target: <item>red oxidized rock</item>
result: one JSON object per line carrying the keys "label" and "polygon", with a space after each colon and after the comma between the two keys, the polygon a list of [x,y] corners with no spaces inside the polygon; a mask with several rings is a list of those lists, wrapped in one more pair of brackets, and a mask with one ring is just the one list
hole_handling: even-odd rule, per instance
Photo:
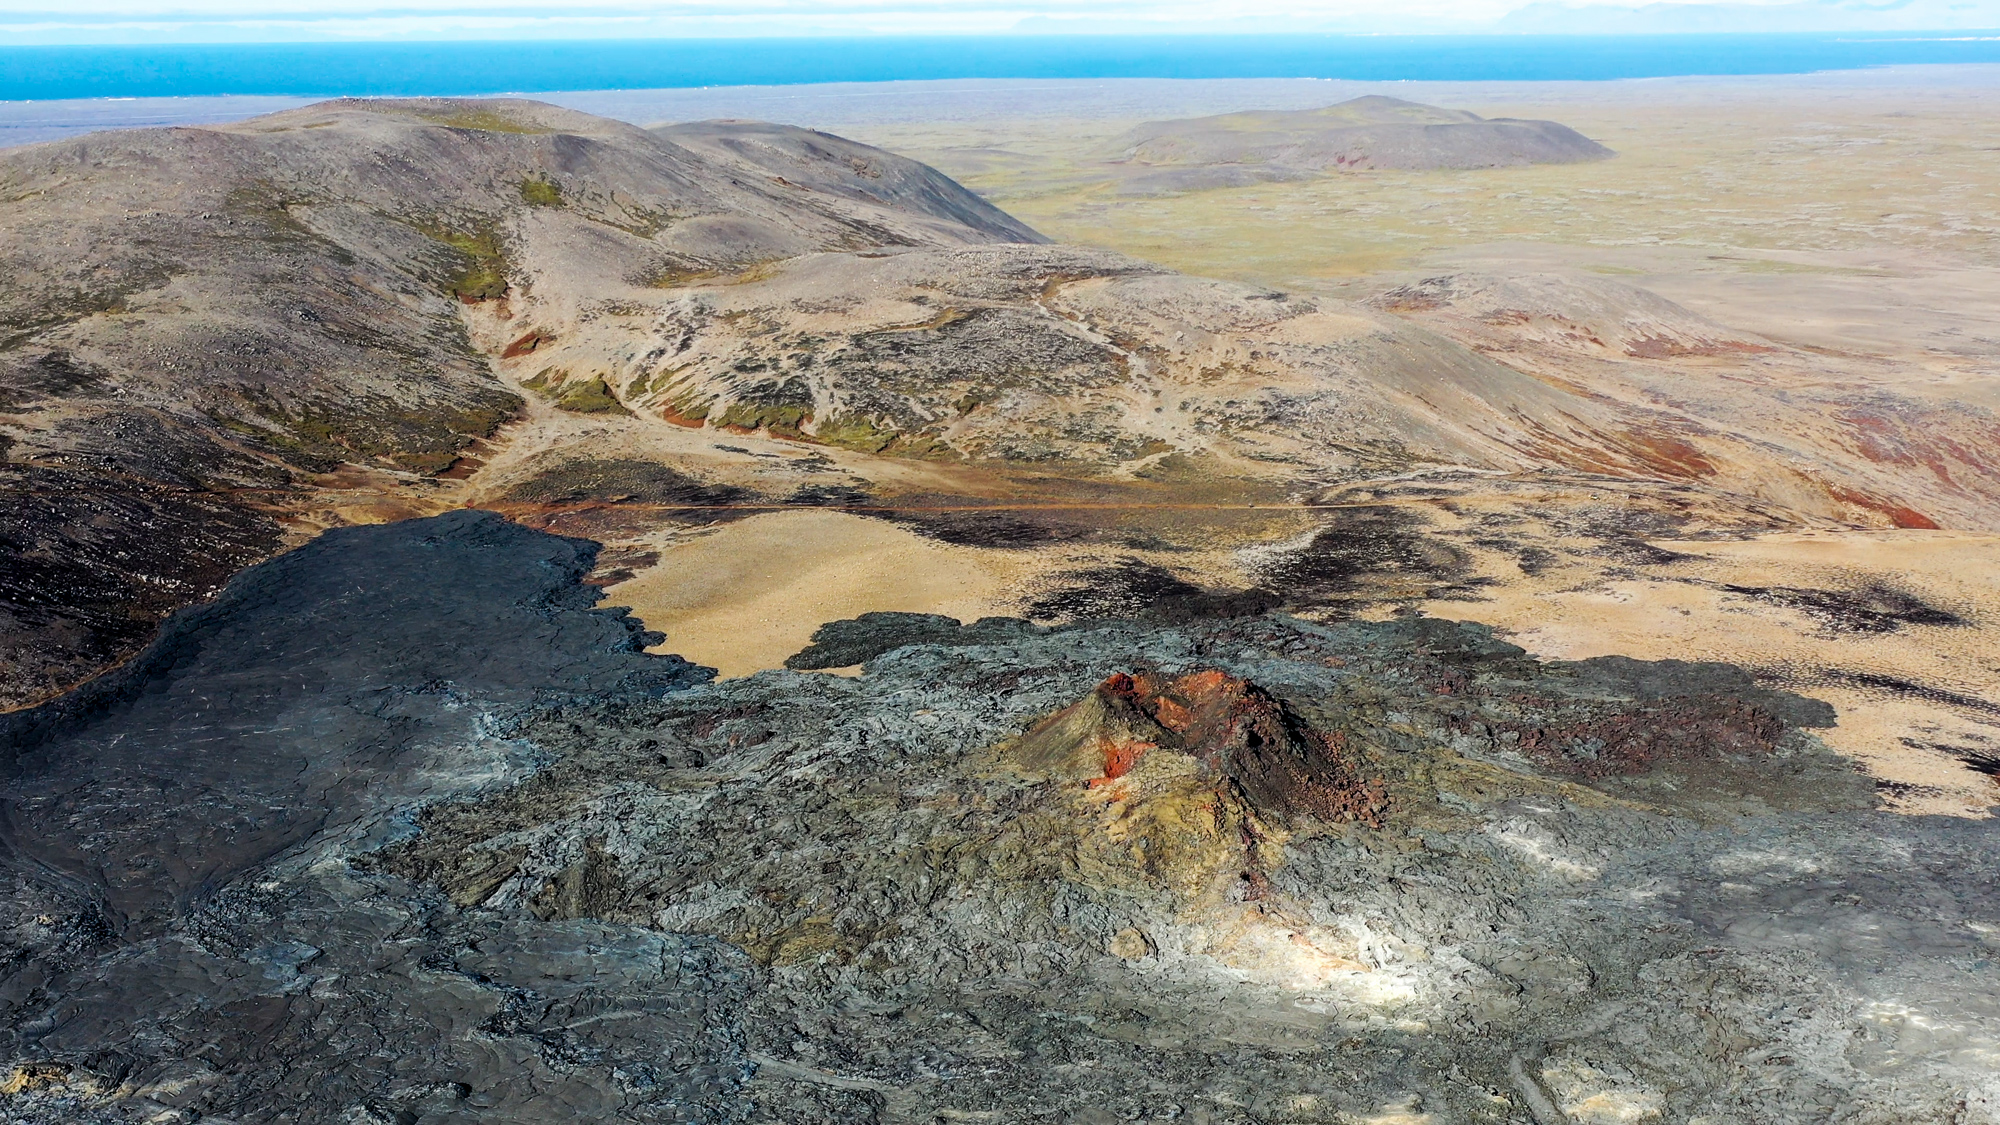
{"label": "red oxidized rock", "polygon": [[1308,816],[1329,821],[1356,821],[1377,826],[1385,800],[1380,780],[1363,780],[1349,759],[1343,737],[1316,731],[1257,686],[1215,669],[1171,678],[1148,673],[1111,675],[1089,696],[1038,724],[1013,748],[1013,758],[1034,770],[1077,777],[1094,788],[1127,775],[1147,752],[1162,748],[1197,758],[1219,783],[1232,785],[1259,813],[1284,819]]}

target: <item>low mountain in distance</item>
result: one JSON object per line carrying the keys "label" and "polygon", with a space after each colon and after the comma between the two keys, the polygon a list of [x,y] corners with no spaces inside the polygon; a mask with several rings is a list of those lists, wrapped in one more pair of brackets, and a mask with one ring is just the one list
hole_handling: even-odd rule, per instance
{"label": "low mountain in distance", "polygon": [[1308,178],[1334,172],[1380,169],[1484,168],[1606,159],[1616,154],[1565,125],[1545,120],[1487,119],[1466,111],[1448,109],[1371,94],[1317,110],[1248,112],[1141,124],[1112,143],[1116,159],[1132,170],[1120,189],[1129,193],[1164,193]]}

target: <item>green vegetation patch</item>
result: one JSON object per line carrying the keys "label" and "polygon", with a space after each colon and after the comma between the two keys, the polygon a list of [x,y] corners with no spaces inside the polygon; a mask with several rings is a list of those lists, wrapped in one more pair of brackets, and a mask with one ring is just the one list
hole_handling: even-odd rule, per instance
{"label": "green vegetation patch", "polygon": [[488,109],[477,109],[447,113],[439,112],[435,113],[417,112],[413,116],[450,128],[514,134],[539,135],[553,134],[556,130],[520,121]]}
{"label": "green vegetation patch", "polygon": [[600,375],[576,385],[565,387],[554,403],[558,408],[577,413],[630,415],[630,411],[626,409],[611,391],[606,380]]}
{"label": "green vegetation patch", "polygon": [[571,383],[569,372],[556,368],[545,368],[535,376],[524,381],[522,386],[563,410],[586,414],[631,414],[612,392],[604,376],[598,375],[577,383]]}
{"label": "green vegetation patch", "polygon": [[870,453],[880,453],[893,443],[898,435],[896,431],[880,427],[874,419],[856,414],[843,413],[832,416],[817,426],[813,434],[815,440],[828,445]]}
{"label": "green vegetation patch", "polygon": [[656,391],[664,390],[675,382],[686,370],[688,365],[683,364],[659,369],[650,375],[642,374],[636,377],[626,387],[625,394],[627,398],[637,398],[649,395]]}
{"label": "green vegetation patch", "polygon": [[714,419],[714,425],[746,432],[763,429],[776,436],[800,438],[805,437],[801,427],[812,418],[810,407],[793,404],[769,404],[748,400],[739,400],[730,404],[720,417]]}
{"label": "green vegetation patch", "polygon": [[715,399],[702,397],[697,394],[690,393],[681,395],[670,401],[666,408],[669,421],[677,421],[684,425],[698,426],[708,418],[713,408]]}
{"label": "green vegetation patch", "polygon": [[501,235],[490,223],[482,222],[464,228],[433,222],[412,222],[414,228],[448,248],[453,259],[441,286],[445,293],[468,303],[504,297],[508,290],[509,264]]}
{"label": "green vegetation patch", "polygon": [[532,206],[559,207],[564,205],[564,198],[560,186],[547,178],[529,177],[520,181],[519,189],[522,200]]}
{"label": "green vegetation patch", "polygon": [[962,455],[940,436],[930,432],[902,432],[878,419],[851,413],[841,413],[829,418],[814,430],[811,438],[823,444],[862,452],[931,460],[956,460]]}
{"label": "green vegetation patch", "polygon": [[882,451],[891,455],[928,460],[958,460],[962,455],[940,436],[930,433],[900,434]]}

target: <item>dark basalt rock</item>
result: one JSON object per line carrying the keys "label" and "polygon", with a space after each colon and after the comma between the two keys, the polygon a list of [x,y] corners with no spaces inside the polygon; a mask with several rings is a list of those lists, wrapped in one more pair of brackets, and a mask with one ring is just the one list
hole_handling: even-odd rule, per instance
{"label": "dark basalt rock", "polygon": [[1890,633],[1910,625],[1953,627],[1967,625],[1965,619],[1949,611],[1929,605],[1908,592],[1877,583],[1846,591],[1795,587],[1755,587],[1723,583],[1720,589],[1767,603],[1795,608],[1829,631],[1855,633]]}
{"label": "dark basalt rock", "polygon": [[[416,782],[426,742],[468,736],[477,709],[605,690],[665,692],[704,682],[714,674],[675,657],[647,656],[642,646],[659,638],[622,613],[591,610],[600,593],[579,583],[596,555],[596,544],[537,533],[482,512],[459,512],[426,520],[334,531],[300,549],[240,574],[214,602],[177,614],[140,657],[53,704],[0,717],[0,745],[7,749],[8,838],[26,857],[91,882],[114,927],[129,936],[153,932],[193,895],[344,821]],[[83,837],[66,828],[93,825]]]}
{"label": "dark basalt rock", "polygon": [[[591,609],[601,593],[583,584],[597,545],[531,531],[480,511],[337,532],[237,576],[212,603],[178,613],[138,658],[55,703],[1,718],[0,890],[10,921],[0,933],[0,1050],[20,1080],[0,1114],[14,1120],[491,1120],[600,1119],[637,1103],[701,1105],[700,1120],[732,1120],[747,1067],[728,1012],[741,1005],[744,958],[725,947],[612,925],[462,917],[426,891],[325,861],[398,835],[415,805],[509,783],[537,764],[534,748],[498,734],[507,711],[602,697],[651,698],[707,682],[713,671],[642,651],[653,635],[622,612]],[[598,1012],[616,1031],[576,1032],[563,1012]]]}
{"label": "dark basalt rock", "polygon": [[1030,618],[1041,620],[1128,618],[1171,624],[1214,618],[1253,616],[1269,611],[1285,601],[1279,594],[1263,587],[1234,591],[1210,591],[1181,578],[1166,568],[1129,557],[1109,566],[1083,568],[1064,575],[1065,584],[1036,597],[1024,610]]}
{"label": "dark basalt rock", "polygon": [[786,659],[786,667],[799,671],[846,667],[862,664],[895,649],[914,644],[958,647],[1001,643],[1045,634],[1049,629],[1018,618],[990,617],[966,624],[944,615],[900,612],[871,612],[854,619],[829,622],[815,631],[807,648]]}

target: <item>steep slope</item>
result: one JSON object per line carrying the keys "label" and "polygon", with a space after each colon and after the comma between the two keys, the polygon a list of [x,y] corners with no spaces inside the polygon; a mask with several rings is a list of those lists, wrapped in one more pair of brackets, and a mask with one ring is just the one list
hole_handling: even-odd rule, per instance
{"label": "steep slope", "polygon": [[818,131],[760,122],[731,120],[685,123],[654,128],[654,133],[721,166],[763,173],[777,182],[875,204],[900,212],[926,214],[978,231],[1002,241],[1033,243],[1049,240],[931,167],[882,150]]}

